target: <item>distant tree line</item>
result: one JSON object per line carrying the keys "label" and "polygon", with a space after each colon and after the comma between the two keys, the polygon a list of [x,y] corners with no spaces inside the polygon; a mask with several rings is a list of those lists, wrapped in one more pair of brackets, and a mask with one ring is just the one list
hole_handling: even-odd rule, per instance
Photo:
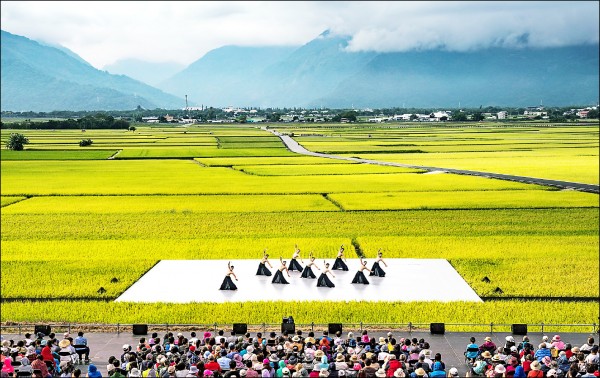
{"label": "distant tree line", "polygon": [[14,122],[6,123],[0,121],[0,127],[3,129],[72,129],[129,129],[130,124],[128,121],[121,119],[116,119],[110,115],[98,113],[94,115],[87,115],[81,118],[75,119],[70,118],[63,120],[34,121],[28,120],[21,122]]}

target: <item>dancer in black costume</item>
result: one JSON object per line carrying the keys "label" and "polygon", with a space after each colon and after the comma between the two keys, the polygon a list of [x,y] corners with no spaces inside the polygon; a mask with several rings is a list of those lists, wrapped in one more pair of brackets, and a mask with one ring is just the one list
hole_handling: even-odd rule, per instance
{"label": "dancer in black costume", "polygon": [[376,262],[372,265],[370,276],[374,276],[385,277],[386,274],[380,266],[380,262],[384,264],[387,268],[388,267],[386,263],[382,260],[382,253],[380,248],[378,251],[378,256]]}
{"label": "dancer in black costume", "polygon": [[331,274],[335,279],[335,277],[333,274],[329,269],[329,263],[324,262],[325,266],[323,271],[319,277],[317,281],[317,287],[327,287],[331,288],[335,287],[335,286],[331,280],[327,277],[327,273]]}
{"label": "dancer in black costume", "polygon": [[272,281],[273,284],[290,284],[285,279],[282,272],[284,269],[289,277],[291,277],[285,261],[283,261],[282,257],[280,257],[281,267],[277,270]]}
{"label": "dancer in black costume", "polygon": [[313,265],[316,269],[320,270],[316,264],[314,264],[315,258],[311,251],[310,256],[310,261],[305,267],[303,271],[302,270],[301,278],[310,278],[315,279],[316,277],[314,273],[311,268]]}
{"label": "dancer in black costume", "polygon": [[234,267],[234,266],[229,263],[231,262],[228,262],[228,271],[224,280],[220,288],[220,290],[237,290],[237,286],[234,284],[232,278],[231,280],[231,276],[232,274],[236,281],[238,281],[237,277],[233,271]]}
{"label": "dancer in black costume", "polygon": [[344,248],[343,244],[338,252],[338,253],[337,257],[332,268],[332,270],[338,270],[349,271],[348,267],[345,262],[346,262],[346,259],[344,255]]}
{"label": "dancer in black costume", "polygon": [[263,258],[262,258],[257,271],[256,275],[271,276],[272,274],[270,270],[266,267],[266,263],[267,264],[272,268],[273,268],[271,264],[268,260],[269,255],[267,254],[266,253],[266,248],[263,253]]}
{"label": "dancer in black costume", "polygon": [[295,271],[302,272],[303,270],[302,266],[298,263],[297,259],[299,256],[303,264],[304,263],[301,257],[300,256],[300,248],[299,250],[296,244],[294,253],[290,262],[289,269],[291,271]]}
{"label": "dancer in black costume", "polygon": [[367,262],[362,260],[362,256],[360,259],[361,265],[354,278],[352,281],[353,284],[364,284],[368,286],[369,282],[363,272],[365,270],[366,270],[370,272],[372,271],[366,267]]}

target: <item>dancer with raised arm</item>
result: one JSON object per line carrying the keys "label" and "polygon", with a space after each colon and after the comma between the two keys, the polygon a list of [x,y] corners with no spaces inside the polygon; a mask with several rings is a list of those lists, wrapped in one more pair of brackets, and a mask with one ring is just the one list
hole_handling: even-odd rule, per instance
{"label": "dancer with raised arm", "polygon": [[330,264],[324,261],[324,269],[317,281],[317,287],[326,287],[331,288],[335,287],[334,283],[327,277],[327,273],[331,274],[335,279],[335,277],[329,268]]}
{"label": "dancer with raised arm", "polygon": [[266,267],[267,263],[271,268],[273,268],[271,264],[268,260],[269,255],[267,254],[266,253],[266,248],[263,252],[263,258],[262,258],[257,271],[256,275],[271,276],[272,274],[270,270]]}
{"label": "dancer with raised arm", "polygon": [[337,257],[332,268],[332,270],[340,270],[347,271],[349,270],[347,265],[346,264],[346,259],[344,255],[344,247],[342,244],[338,252]]}
{"label": "dancer with raised arm", "polygon": [[298,263],[297,258],[301,258],[302,263],[304,263],[301,257],[300,256],[300,248],[299,250],[296,244],[294,253],[290,262],[289,269],[291,271],[295,271],[302,272],[303,270],[302,266]]}
{"label": "dancer with raised arm", "polygon": [[361,265],[354,278],[352,281],[352,284],[364,284],[368,286],[369,282],[363,272],[365,270],[371,272],[371,270],[367,268],[366,263],[367,265],[367,261],[363,261],[362,257],[360,257],[360,261]]}
{"label": "dancer with raised arm", "polygon": [[283,261],[282,257],[280,257],[281,266],[280,267],[275,274],[273,279],[272,282],[274,284],[290,284],[285,279],[282,272],[283,271],[285,270],[289,278],[290,276],[289,271],[286,265],[286,261]]}
{"label": "dancer with raised arm", "polygon": [[233,271],[234,267],[229,261],[228,264],[228,272],[227,272],[224,280],[220,288],[220,290],[237,290],[237,286],[233,283],[233,281],[231,278],[232,275],[234,277],[236,281],[238,281],[237,277]]}
{"label": "dancer with raised arm", "polygon": [[310,278],[315,279],[316,277],[314,273],[311,268],[313,265],[316,269],[320,270],[316,264],[314,263],[315,259],[312,252],[311,252],[309,257],[310,259],[309,263],[305,266],[304,270],[302,271],[301,278]]}
{"label": "dancer with raised arm", "polygon": [[387,269],[387,265],[384,261],[383,262],[381,249],[379,249],[378,252],[377,260],[376,261],[373,265],[370,272],[370,276],[374,276],[385,277],[386,274],[380,266],[380,262],[384,264]]}

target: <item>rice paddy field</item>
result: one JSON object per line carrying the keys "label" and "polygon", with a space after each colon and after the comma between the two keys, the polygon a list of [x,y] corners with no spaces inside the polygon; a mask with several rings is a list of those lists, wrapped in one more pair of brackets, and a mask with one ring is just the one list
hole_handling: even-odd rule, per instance
{"label": "rice paddy field", "polygon": [[[260,127],[199,125],[167,128],[137,126],[137,131],[93,130],[20,131],[30,139],[24,151],[1,150],[1,322],[162,323],[274,323],[292,313],[297,322],[430,323],[499,323],[589,324],[597,322],[599,287],[599,198],[597,194],[470,176],[426,174],[424,170],[372,165],[299,155],[289,151],[279,139]],[[389,302],[323,302],[169,303],[116,303],[112,301],[161,260],[222,259],[260,259],[265,248],[275,264],[280,255],[289,260],[297,244],[305,257],[311,252],[320,259],[333,259],[342,243],[350,257],[364,256],[370,261],[380,248],[384,258],[443,258],[448,260],[485,303]],[[476,170],[598,184],[599,126],[555,126],[495,124],[456,127],[407,125],[302,127],[297,124],[270,125],[312,151],[418,165]],[[165,284],[176,290],[204,284],[201,271],[196,277],[165,277]],[[405,286],[390,290],[410,290],[412,285],[443,285],[443,282],[407,282]],[[78,147],[82,137],[95,141],[91,147]],[[2,145],[12,130],[1,130]]]}

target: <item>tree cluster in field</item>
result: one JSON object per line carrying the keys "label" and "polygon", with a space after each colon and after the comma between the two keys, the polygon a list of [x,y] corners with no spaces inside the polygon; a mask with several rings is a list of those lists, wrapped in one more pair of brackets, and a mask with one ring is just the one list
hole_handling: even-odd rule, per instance
{"label": "tree cluster in field", "polygon": [[128,129],[130,125],[128,121],[120,119],[117,119],[111,115],[99,113],[92,115],[87,115],[81,118],[76,119],[70,118],[62,120],[51,120],[39,122],[40,121],[34,122],[29,119],[22,122],[9,122],[11,123],[0,122],[0,127],[3,129],[44,129],[48,130],[61,129]]}
{"label": "tree cluster in field", "polygon": [[22,134],[16,133],[11,133],[6,143],[6,148],[12,150],[17,151],[21,151],[24,149],[24,145],[29,143],[29,141],[27,137]]}
{"label": "tree cluster in field", "polygon": [[82,139],[79,143],[80,147],[82,147],[89,146],[93,144],[93,141],[90,139]]}

